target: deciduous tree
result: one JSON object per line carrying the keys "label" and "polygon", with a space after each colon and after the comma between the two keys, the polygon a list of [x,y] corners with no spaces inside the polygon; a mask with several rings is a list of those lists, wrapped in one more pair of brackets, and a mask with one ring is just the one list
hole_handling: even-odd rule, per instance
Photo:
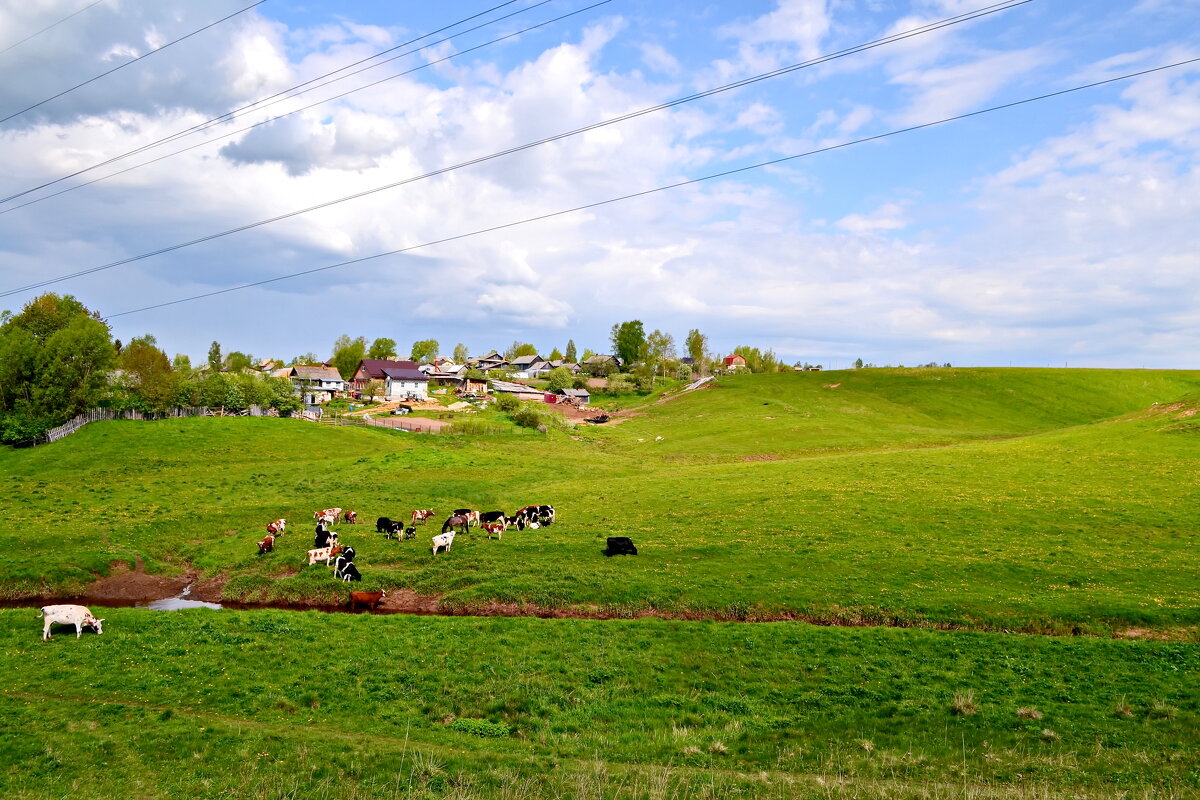
{"label": "deciduous tree", "polygon": [[360,361],[365,358],[367,346],[365,337],[359,337],[352,339],[348,334],[344,334],[335,339],[330,364],[336,368],[343,379],[348,380],[354,375]]}
{"label": "deciduous tree", "polygon": [[613,325],[610,334],[610,339],[613,346],[614,352],[623,365],[629,365],[638,359],[646,340],[643,324],[640,320],[633,320]]}
{"label": "deciduous tree", "polygon": [[374,340],[369,349],[366,357],[371,359],[388,360],[394,360],[397,356],[397,346],[395,341],[390,338],[382,337]]}
{"label": "deciduous tree", "polygon": [[419,363],[431,361],[439,355],[439,344],[437,340],[429,339],[414,342],[411,353],[411,360]]}

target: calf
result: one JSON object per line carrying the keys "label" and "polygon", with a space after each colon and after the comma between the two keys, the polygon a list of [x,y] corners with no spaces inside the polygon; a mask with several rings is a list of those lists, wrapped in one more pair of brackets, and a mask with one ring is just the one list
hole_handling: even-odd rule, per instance
{"label": "calf", "polygon": [[451,530],[432,537],[432,551],[435,556],[438,552],[440,548],[448,552],[451,547],[455,534],[453,530]]}
{"label": "calf", "polygon": [[607,547],[605,551],[605,556],[622,555],[637,555],[638,551],[629,537],[607,537]]}
{"label": "calf", "polygon": [[281,518],[270,523],[266,527],[267,533],[274,535],[281,535],[285,533],[286,519]]}
{"label": "calf", "polygon": [[426,522],[429,518],[433,516],[435,512],[433,509],[421,509],[412,511],[412,523],[414,524]]}
{"label": "calf", "polygon": [[275,535],[269,534],[258,543],[259,555],[273,551],[273,547],[275,539]]}
{"label": "calf", "polygon": [[332,547],[324,547],[311,549],[307,551],[308,563],[310,566],[323,559],[327,566],[333,558],[337,557],[342,551],[340,547],[334,546]]}
{"label": "calf", "polygon": [[344,566],[341,575],[341,579],[345,582],[352,582],[350,581],[360,582],[362,578],[361,574],[352,562]]}
{"label": "calf", "polygon": [[346,523],[351,524],[357,524],[357,512],[350,510],[344,511],[344,518]]}
{"label": "calf", "polygon": [[351,611],[355,610],[356,606],[361,605],[369,610],[373,610],[377,608],[382,598],[386,596],[386,592],[382,591],[375,592],[355,591],[351,591],[349,602]]}
{"label": "calf", "polygon": [[98,635],[103,633],[102,628],[103,619],[98,619],[94,617],[88,608],[80,605],[62,604],[64,605],[52,605],[41,608],[39,613],[44,619],[43,641],[53,638],[50,634],[51,626],[55,624],[75,625],[78,639],[84,627],[92,627]]}
{"label": "calf", "polygon": [[505,524],[502,522],[482,522],[481,527],[488,535],[489,540],[491,538],[491,534],[495,533],[498,539],[502,539],[502,534],[505,529]]}
{"label": "calf", "polygon": [[416,534],[416,530],[415,526],[411,526],[405,529],[404,528],[403,537],[405,539],[411,539],[415,538]]}

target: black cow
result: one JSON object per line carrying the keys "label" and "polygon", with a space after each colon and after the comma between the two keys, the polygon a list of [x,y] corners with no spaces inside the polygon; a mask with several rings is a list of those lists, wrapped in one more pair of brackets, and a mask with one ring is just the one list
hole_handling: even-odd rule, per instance
{"label": "black cow", "polygon": [[415,538],[416,534],[416,529],[413,525],[404,529],[403,534],[403,539],[411,539]]}
{"label": "black cow", "polygon": [[361,574],[353,562],[345,564],[341,572],[341,578],[344,582],[359,581],[363,580]]}
{"label": "black cow", "polygon": [[503,522],[507,521],[507,517],[503,511],[489,511],[479,513],[479,519],[481,523],[486,523]]}
{"label": "black cow", "polygon": [[621,555],[637,555],[638,551],[629,537],[607,537],[607,547],[604,552],[606,556]]}
{"label": "black cow", "polygon": [[389,518],[385,517],[381,517],[377,519],[376,528],[377,532],[388,533],[393,532],[394,528],[395,522]]}
{"label": "black cow", "polygon": [[314,539],[314,548],[319,548],[332,546],[333,538],[337,535],[330,532],[322,525],[318,525]]}
{"label": "black cow", "polygon": [[344,547],[342,552],[348,562],[352,562],[354,560],[356,553],[355,549],[351,546]]}

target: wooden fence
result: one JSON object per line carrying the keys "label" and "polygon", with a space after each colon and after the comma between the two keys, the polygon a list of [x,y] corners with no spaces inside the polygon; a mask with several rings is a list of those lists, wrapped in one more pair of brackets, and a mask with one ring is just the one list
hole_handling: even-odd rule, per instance
{"label": "wooden fence", "polygon": [[164,412],[141,412],[137,410],[116,411],[109,409],[96,409],[80,414],[62,425],[50,430],[39,444],[54,442],[74,433],[87,424],[94,421],[122,419],[143,420],[157,420],[175,418],[207,416],[232,416],[279,417],[279,412],[274,409],[263,409],[255,404],[248,408],[236,410],[232,409],[203,407],[176,407]]}

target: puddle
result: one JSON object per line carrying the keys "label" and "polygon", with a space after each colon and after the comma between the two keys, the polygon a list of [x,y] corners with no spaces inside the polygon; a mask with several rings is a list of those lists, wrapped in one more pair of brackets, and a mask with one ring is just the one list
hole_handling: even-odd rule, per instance
{"label": "puddle", "polygon": [[148,603],[137,603],[135,607],[156,610],[177,610],[197,608],[222,609],[222,604],[187,599],[192,587],[188,584],[178,596],[158,600]]}

